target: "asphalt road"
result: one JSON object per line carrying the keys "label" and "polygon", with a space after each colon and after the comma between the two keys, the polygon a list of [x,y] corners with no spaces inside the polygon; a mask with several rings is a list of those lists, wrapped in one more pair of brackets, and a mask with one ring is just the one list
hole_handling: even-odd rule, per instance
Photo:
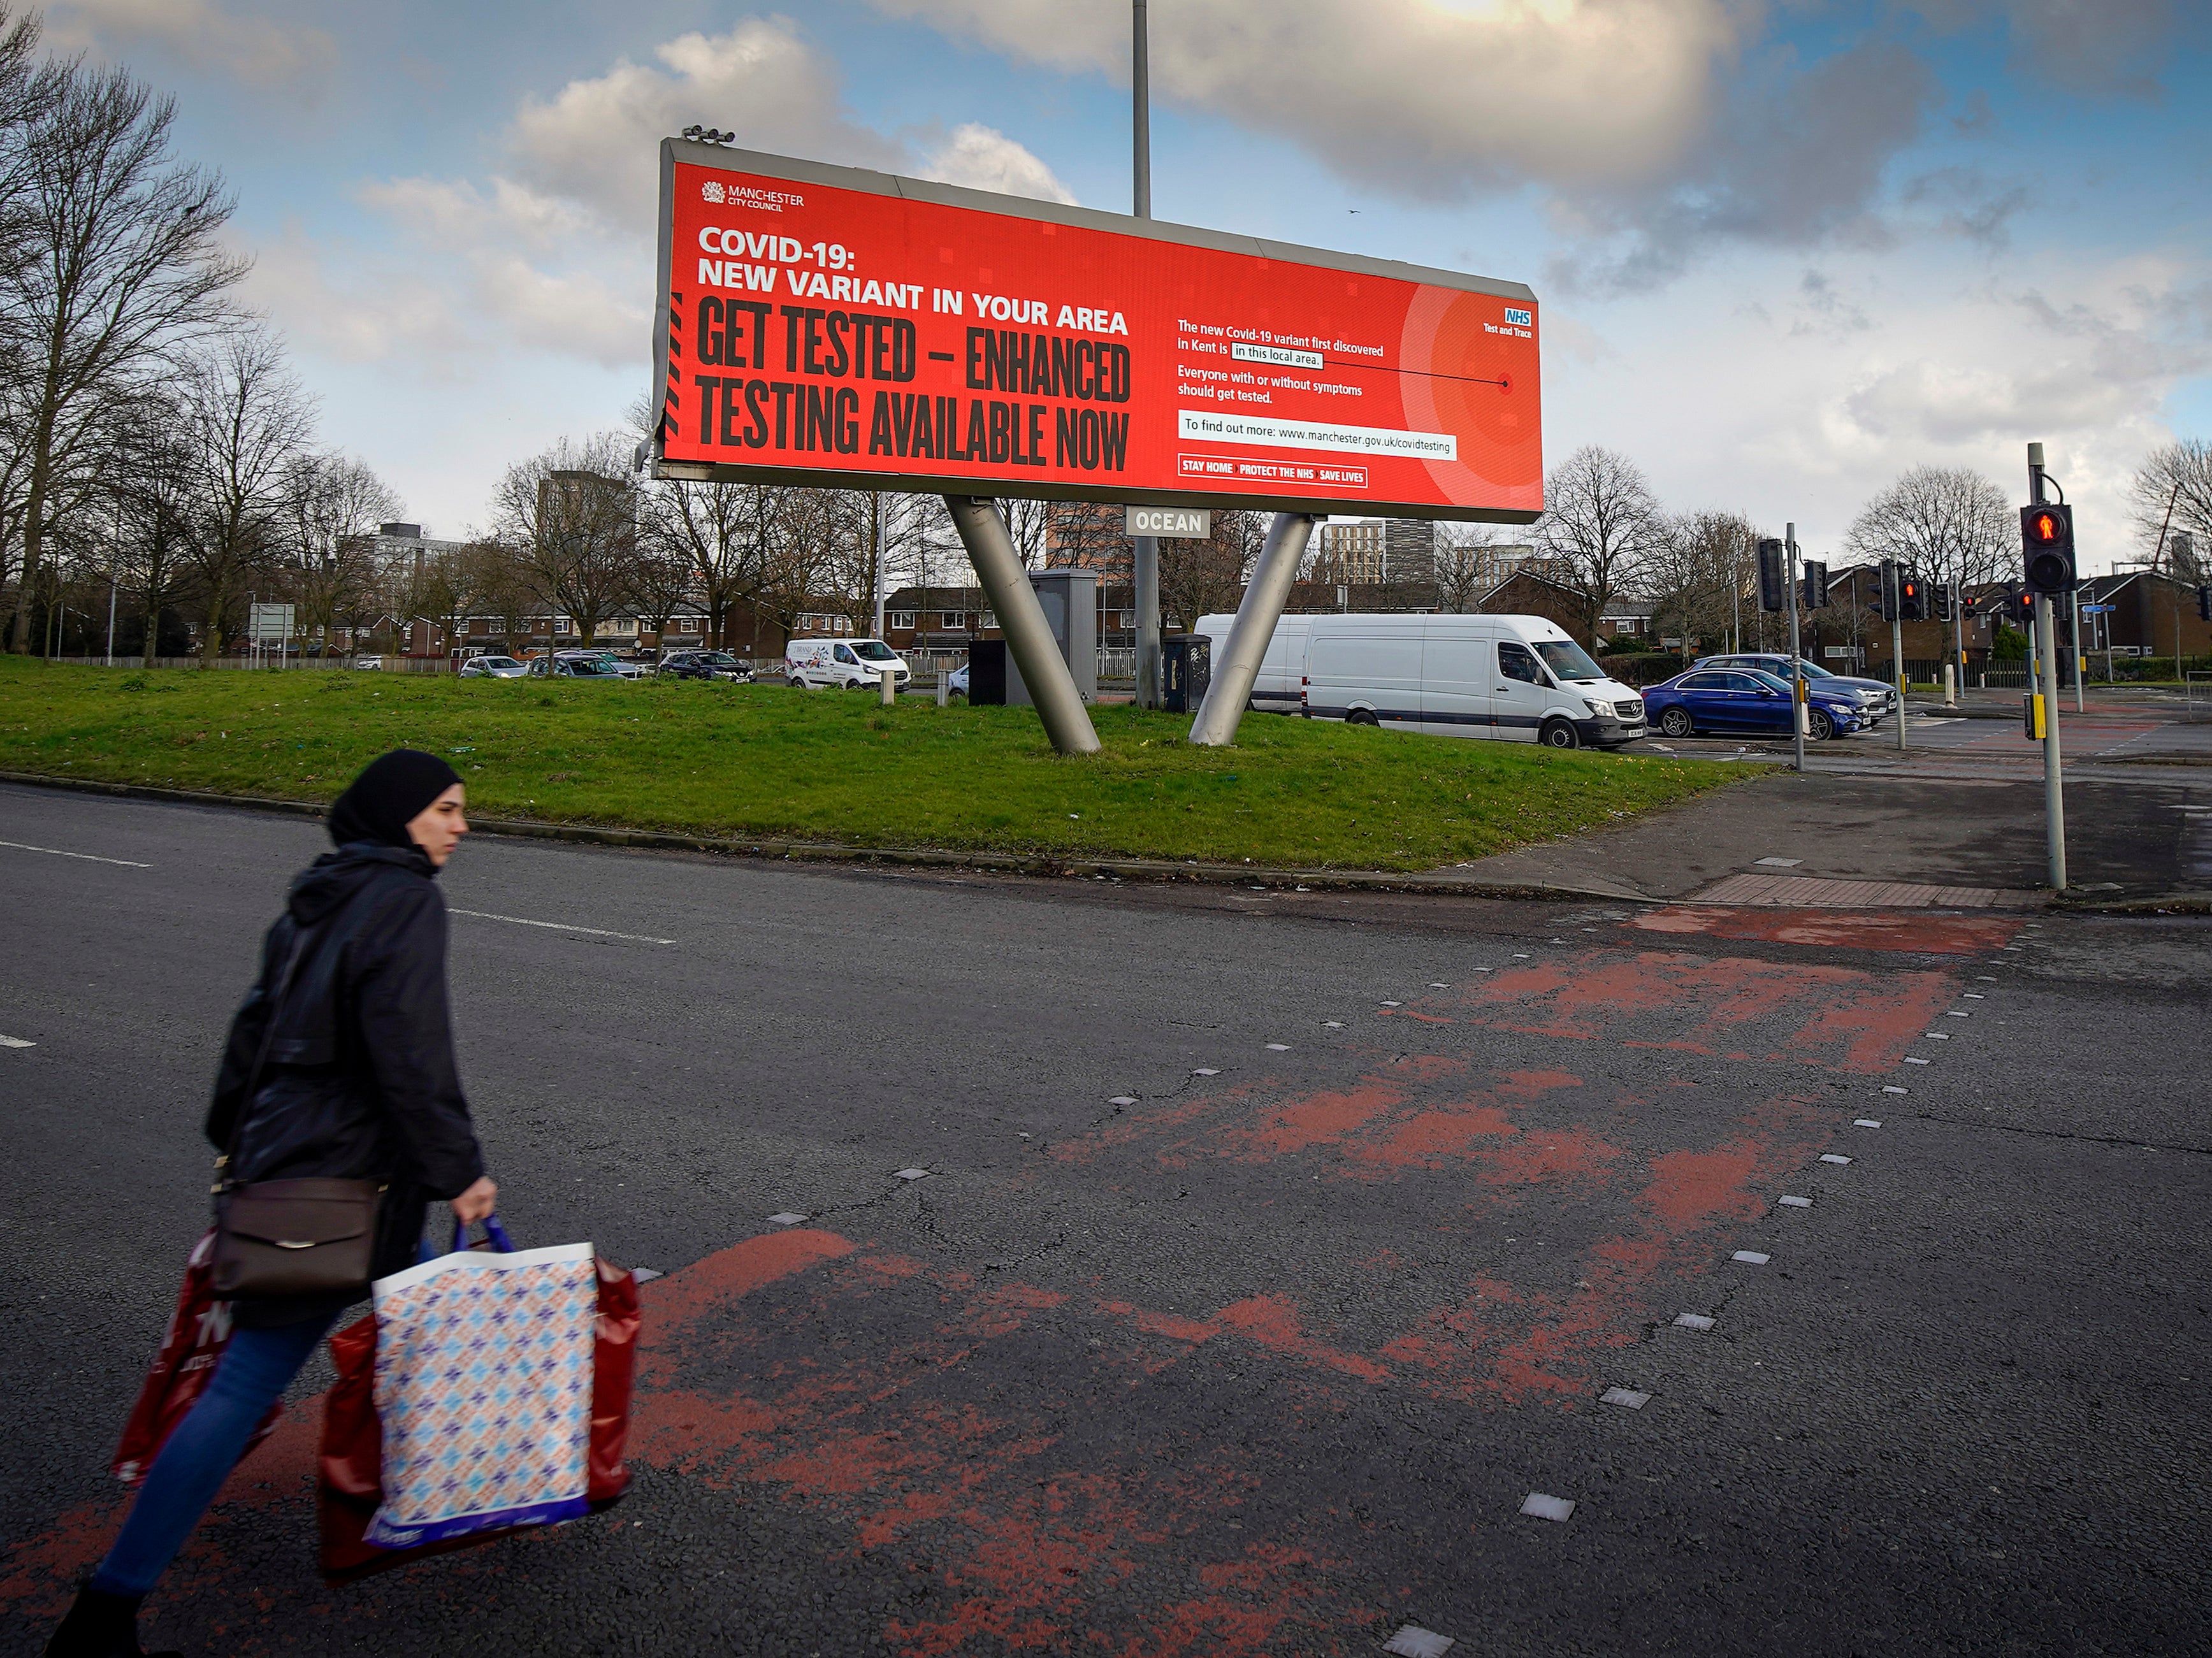
{"label": "asphalt road", "polygon": [[[1459,1640],[1457,1653],[2172,1653],[2203,1649],[2206,1564],[2206,1041],[2212,926],[2201,920],[1573,907],[847,872],[486,840],[465,846],[446,878],[462,1060],[513,1230],[670,1272],[649,1287],[632,1495],[612,1513],[330,1591],[313,1571],[312,1404],[249,1462],[153,1606],[149,1637],[202,1653],[1371,1654],[1407,1621]],[[201,1221],[207,1153],[195,1133],[218,1041],[285,881],[321,844],[307,821],[0,787],[0,872],[14,926],[0,991],[0,1078],[13,1153],[0,1177],[9,1339],[0,1351],[0,1653],[34,1653],[72,1573],[98,1557],[121,1509],[101,1471]],[[1522,1515],[1532,1492],[1575,1504],[1564,1523]]]}

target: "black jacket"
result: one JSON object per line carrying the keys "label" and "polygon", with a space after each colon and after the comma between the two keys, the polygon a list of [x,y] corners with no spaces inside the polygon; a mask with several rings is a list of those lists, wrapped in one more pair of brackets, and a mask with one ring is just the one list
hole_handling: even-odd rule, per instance
{"label": "black jacket", "polygon": [[[426,1201],[458,1196],[485,1172],[452,1050],[445,969],[447,917],[430,863],[419,851],[362,843],[323,856],[294,882],[285,911],[266,933],[259,978],[234,1020],[204,1129],[218,1150],[239,1137],[229,1174],[240,1182],[308,1177],[369,1178],[386,1182],[373,1274],[384,1277],[415,1262]],[[250,1326],[283,1323],[335,1309],[343,1303],[304,1299],[240,1303],[238,1317]],[[264,1036],[269,1054],[250,1102],[245,1093]]]}

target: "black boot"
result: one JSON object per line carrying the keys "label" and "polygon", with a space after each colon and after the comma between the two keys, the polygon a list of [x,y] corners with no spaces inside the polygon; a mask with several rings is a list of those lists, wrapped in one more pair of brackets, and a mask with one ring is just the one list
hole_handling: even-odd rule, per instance
{"label": "black boot", "polygon": [[182,1658],[176,1653],[145,1655],[137,1641],[136,1619],[143,1597],[112,1594],[98,1590],[88,1581],[81,1588],[76,1600],[46,1647],[46,1658]]}

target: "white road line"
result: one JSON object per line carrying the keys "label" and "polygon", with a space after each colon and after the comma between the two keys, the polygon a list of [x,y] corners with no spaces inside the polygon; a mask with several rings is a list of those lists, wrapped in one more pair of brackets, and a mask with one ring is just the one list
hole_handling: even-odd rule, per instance
{"label": "white road line", "polygon": [[150,865],[9,841],[0,841],[0,847],[30,851],[46,854],[134,868],[149,869]]}
{"label": "white road line", "polygon": [[3,1035],[0,1035],[0,1048],[27,1048],[36,1046],[35,1042]]}
{"label": "white road line", "polygon": [[662,945],[674,945],[678,942],[672,939],[631,935],[571,924],[514,917],[489,913],[450,908],[449,914],[606,938]]}

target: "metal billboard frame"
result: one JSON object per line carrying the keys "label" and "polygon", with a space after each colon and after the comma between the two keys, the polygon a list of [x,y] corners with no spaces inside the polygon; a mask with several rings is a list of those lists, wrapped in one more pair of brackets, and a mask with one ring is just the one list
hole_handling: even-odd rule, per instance
{"label": "metal billboard frame", "polygon": [[[658,288],[653,317],[653,404],[666,422],[673,264],[674,173],[678,162],[1136,238],[1534,303],[1536,296],[1525,284],[1048,202],[669,137],[661,142],[657,258]],[[1121,485],[1030,484],[1025,480],[665,460],[661,425],[647,442],[655,479],[759,483],[904,493],[1126,504],[1141,496],[1141,504],[1279,512],[1316,516],[1373,512],[1401,518],[1527,525],[1540,516],[1540,511],[1380,502],[1358,497],[1224,494],[1203,489],[1133,489]]]}

